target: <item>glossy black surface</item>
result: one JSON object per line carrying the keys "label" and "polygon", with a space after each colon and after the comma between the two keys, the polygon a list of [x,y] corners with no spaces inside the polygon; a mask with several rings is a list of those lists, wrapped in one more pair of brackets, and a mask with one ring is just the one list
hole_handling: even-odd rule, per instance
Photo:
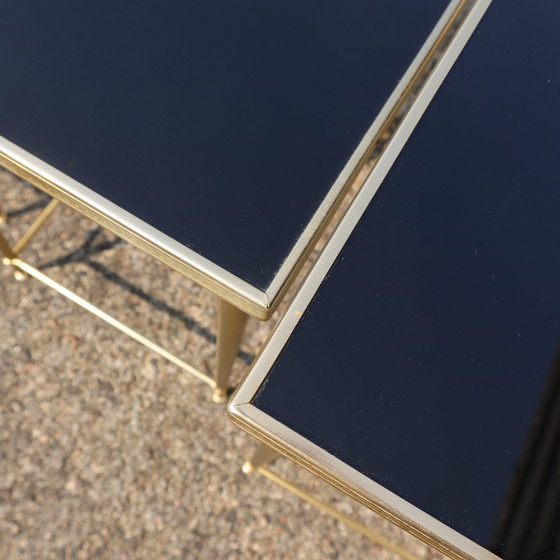
{"label": "glossy black surface", "polygon": [[495,0],[351,237],[252,403],[384,486],[485,547],[506,558],[529,560],[560,558],[560,169],[559,165],[560,125],[560,4],[555,1]]}
{"label": "glossy black surface", "polygon": [[449,0],[430,0],[419,3],[402,0],[256,1],[129,1],[93,2],[20,0],[3,5],[0,21],[0,134],[221,266],[262,289],[266,289],[288,253],[446,7]]}

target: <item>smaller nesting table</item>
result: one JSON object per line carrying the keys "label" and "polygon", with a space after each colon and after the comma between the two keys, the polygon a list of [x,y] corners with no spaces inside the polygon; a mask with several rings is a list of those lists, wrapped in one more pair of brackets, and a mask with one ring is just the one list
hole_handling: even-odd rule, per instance
{"label": "smaller nesting table", "polygon": [[[4,7],[0,24],[0,69],[4,78],[0,94],[0,163],[55,198],[25,238],[13,248],[0,237],[6,263],[45,282],[86,308],[88,304],[21,259],[20,252],[60,200],[216,294],[219,302],[218,362],[214,378],[197,373],[214,387],[216,399],[225,399],[227,379],[248,316],[269,319],[380,139],[386,141],[395,112],[402,113],[401,101],[414,89],[419,72],[424,71],[441,37],[468,2],[464,0],[429,0],[419,4],[407,2],[351,1],[263,3],[255,0],[185,3],[117,0],[106,6],[62,0],[46,3],[35,0],[22,0]],[[95,313],[128,333],[127,328],[100,311]],[[150,342],[152,348],[167,356],[163,349]],[[174,362],[189,369],[178,357]]]}

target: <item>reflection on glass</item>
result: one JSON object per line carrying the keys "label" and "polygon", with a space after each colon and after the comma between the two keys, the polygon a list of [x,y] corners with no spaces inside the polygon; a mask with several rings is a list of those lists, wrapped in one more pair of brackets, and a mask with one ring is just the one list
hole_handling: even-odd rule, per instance
{"label": "reflection on glass", "polygon": [[532,428],[526,441],[491,541],[490,548],[505,560],[551,560],[560,558],[560,352],[559,352],[541,402],[537,410]]}

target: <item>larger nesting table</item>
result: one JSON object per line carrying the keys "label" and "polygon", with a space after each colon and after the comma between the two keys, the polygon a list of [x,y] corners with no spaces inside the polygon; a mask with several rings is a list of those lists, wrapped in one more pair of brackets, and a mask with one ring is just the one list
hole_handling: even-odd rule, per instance
{"label": "larger nesting table", "polygon": [[560,106],[560,45],[557,34],[560,6],[554,1],[495,0],[376,194],[380,181],[370,178],[231,404],[232,419],[255,436],[455,559],[553,560],[560,556],[560,176],[558,165]]}

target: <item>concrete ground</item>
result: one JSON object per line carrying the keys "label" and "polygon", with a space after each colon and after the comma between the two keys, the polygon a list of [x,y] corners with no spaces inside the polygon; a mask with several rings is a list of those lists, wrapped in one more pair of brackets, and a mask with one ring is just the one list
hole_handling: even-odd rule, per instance
{"label": "concrete ground", "polygon": [[[252,445],[250,438],[228,422],[224,405],[213,404],[208,386],[97,319],[34,279],[16,281],[9,267],[0,266],[0,560],[139,559],[144,560],[236,558],[261,559],[399,559],[396,554],[378,546],[259,475],[245,475],[239,470]],[[60,206],[23,255],[56,279],[208,373],[212,372],[216,315],[212,295],[67,208]],[[363,521],[421,559],[443,558],[416,540],[285,460],[277,460],[274,469]],[[47,202],[46,196],[7,172],[0,171],[0,207],[9,215],[9,223],[0,230],[14,240]],[[272,326],[251,320],[233,378],[238,380]]]}

